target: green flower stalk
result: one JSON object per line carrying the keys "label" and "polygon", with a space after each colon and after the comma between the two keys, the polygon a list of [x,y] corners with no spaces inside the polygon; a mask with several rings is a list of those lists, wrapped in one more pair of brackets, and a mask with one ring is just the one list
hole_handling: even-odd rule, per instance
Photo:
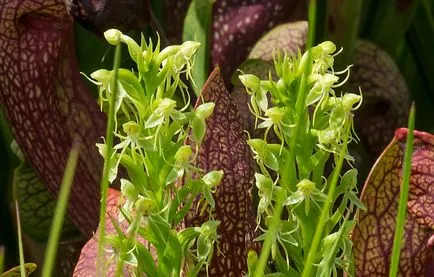
{"label": "green flower stalk", "polygon": [[[118,139],[113,148],[113,155],[109,157],[110,171],[109,181],[113,182],[117,176],[119,164],[126,169],[128,176],[120,180],[123,199],[118,220],[119,226],[114,222],[117,234],[111,234],[106,237],[108,253],[116,262],[116,272],[122,272],[122,268],[126,266],[138,275],[151,274],[155,270],[162,276],[180,276],[183,271],[193,276],[210,263],[214,250],[214,243],[218,240],[217,229],[219,222],[214,220],[206,221],[202,226],[185,228],[180,225],[193,203],[193,199],[200,199],[202,212],[208,207],[215,207],[213,195],[223,176],[223,171],[218,170],[207,172],[195,167],[198,149],[205,135],[206,119],[213,113],[214,103],[203,103],[193,111],[186,111],[190,104],[181,75],[190,79],[195,53],[200,43],[188,41],[180,45],[170,46],[160,51],[159,40],[155,47],[143,39],[140,46],[132,39],[118,30],[111,29],[105,32],[105,37],[111,45],[126,44],[131,58],[136,62],[138,71],[134,73],[126,69],[119,69],[117,83],[118,90],[114,105],[116,114],[114,135]],[[99,87],[101,105],[102,109],[111,104],[113,91],[111,85],[113,72],[103,69],[92,73],[91,77]],[[172,97],[178,89],[183,95],[184,103],[175,102]],[[105,153],[106,143],[97,144],[101,154]],[[191,141],[195,148],[184,144],[187,139]]]}
{"label": "green flower stalk", "polygon": [[[348,219],[354,207],[365,208],[357,197],[356,179],[358,170],[351,169],[340,178],[333,178],[334,174],[340,177],[339,160],[345,160],[351,165],[353,159],[347,149],[348,142],[358,141],[353,129],[353,117],[362,100],[361,95],[337,91],[348,79],[350,66],[339,72],[333,69],[334,57],[340,53],[332,42],[326,41],[310,49],[305,53],[292,56],[286,53],[275,52],[274,63],[277,79],[273,80],[271,72],[268,79],[263,80],[251,74],[243,74],[239,77],[250,97],[249,107],[256,119],[255,127],[266,129],[262,138],[253,138],[248,140],[259,168],[259,172],[255,174],[259,200],[257,212],[257,222],[262,233],[256,240],[261,241],[271,239],[271,258],[275,264],[278,272],[295,276],[301,275],[307,265],[308,255],[313,256],[313,276],[329,276],[333,271],[342,270],[347,272],[352,263],[351,244],[348,236],[354,221]],[[322,216],[325,223],[321,231],[319,252],[309,253],[314,236],[314,232]],[[328,161],[332,163],[334,168],[331,173],[325,172],[325,166]],[[307,80],[305,90],[300,90],[303,80]],[[252,263],[248,268],[256,268]]]}

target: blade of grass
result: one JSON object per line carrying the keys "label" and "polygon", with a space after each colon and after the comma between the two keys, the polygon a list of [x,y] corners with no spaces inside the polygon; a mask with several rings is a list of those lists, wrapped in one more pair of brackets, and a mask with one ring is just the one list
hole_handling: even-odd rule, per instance
{"label": "blade of grass", "polygon": [[183,41],[192,40],[202,43],[195,56],[195,63],[193,69],[193,78],[195,81],[195,85],[193,88],[197,96],[199,96],[200,92],[208,77],[209,73],[209,62],[210,57],[209,53],[210,35],[212,16],[212,7],[215,1],[216,0],[193,0],[191,3],[186,16],[184,25],[183,36]]}
{"label": "blade of grass", "polygon": [[[264,272],[269,256],[272,242],[278,230],[278,225],[283,207],[282,202],[283,204],[284,199],[283,195],[279,195],[274,208],[275,212],[260,253],[259,261],[254,276],[257,277],[263,276]],[[296,178],[294,159],[295,161],[295,151],[294,151],[297,141],[297,137],[301,128],[304,128],[305,124],[303,124],[304,118],[300,118],[299,122],[297,122],[290,144],[289,158],[287,159],[289,167],[282,171],[282,184],[285,185],[292,184],[295,188],[297,176]],[[303,75],[299,92],[301,94],[298,99],[296,104],[297,114],[302,115],[304,114],[302,110],[304,109],[307,95],[307,77],[311,69],[311,55],[309,51],[308,58],[308,64]],[[316,0],[310,0],[309,5],[309,24],[307,49],[309,49],[313,46],[314,40],[316,21]]]}
{"label": "blade of grass", "polygon": [[398,212],[396,222],[396,226],[393,245],[390,270],[388,275],[391,277],[397,276],[400,254],[402,239],[404,231],[404,227],[406,215],[406,211],[408,195],[410,178],[411,172],[411,162],[413,150],[413,142],[414,134],[413,134],[415,123],[415,108],[413,103],[410,110],[408,126],[408,130],[406,144],[406,148],[404,157],[403,170],[403,179],[402,183],[400,196],[399,201]]}
{"label": "blade of grass", "polygon": [[113,151],[113,147],[115,122],[115,106],[117,95],[117,89],[118,81],[117,83],[118,70],[120,65],[121,57],[121,46],[122,45],[118,44],[115,50],[113,71],[113,75],[111,81],[112,94],[111,97],[108,114],[108,120],[106,134],[106,147],[103,172],[100,187],[101,185],[101,203],[100,214],[99,229],[100,233],[98,243],[97,266],[97,276],[104,276],[104,269],[100,266],[104,264],[103,262],[103,251],[105,232],[105,227],[107,203],[109,181],[108,180],[111,166],[110,162]]}
{"label": "blade of grass", "polygon": [[76,141],[74,141],[69,155],[64,174],[54,214],[53,221],[51,226],[49,238],[47,246],[47,250],[45,254],[45,259],[42,273],[41,277],[48,277],[52,276],[53,267],[56,260],[56,256],[58,245],[59,240],[64,220],[69,197],[78,160],[79,152],[79,143]]}
{"label": "blade of grass", "polygon": [[24,261],[24,253],[23,249],[22,236],[20,218],[19,210],[18,203],[18,202],[15,198],[15,208],[17,224],[18,242],[19,257],[20,265],[20,276],[22,277],[26,277]]}

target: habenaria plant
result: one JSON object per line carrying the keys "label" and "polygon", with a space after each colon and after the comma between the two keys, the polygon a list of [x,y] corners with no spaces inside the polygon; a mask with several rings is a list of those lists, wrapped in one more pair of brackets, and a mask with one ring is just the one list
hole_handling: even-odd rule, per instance
{"label": "habenaria plant", "polygon": [[[312,48],[302,55],[292,55],[276,52],[274,62],[277,78],[273,80],[271,72],[268,79],[262,80],[255,75],[243,74],[239,77],[250,97],[249,107],[255,118],[255,127],[264,130],[262,138],[252,138],[248,140],[258,165],[258,171],[255,176],[259,199],[257,214],[258,225],[262,233],[256,240],[264,242],[259,260],[251,256],[251,275],[258,276],[257,272],[263,272],[270,252],[278,272],[288,276],[329,276],[337,273],[338,268],[349,273],[352,255],[350,233],[355,223],[351,217],[354,206],[364,209],[363,205],[357,196],[357,188],[356,184],[357,170],[352,168],[341,175],[342,164],[344,160],[351,166],[354,159],[348,152],[347,147],[348,143],[357,139],[353,131],[353,120],[354,112],[360,105],[362,98],[360,94],[344,93],[339,90],[349,76],[349,67],[339,73],[333,69],[334,58],[338,53],[333,42],[327,41]],[[327,164],[331,165],[331,173],[327,174]]]}
{"label": "habenaria plant", "polygon": [[[138,71],[134,72],[122,68],[118,70],[115,110],[115,132],[116,142],[112,156],[104,158],[110,165],[110,183],[116,179],[119,165],[127,169],[128,176],[120,180],[123,203],[120,209],[119,218],[113,220],[116,232],[108,235],[107,240],[111,253],[109,257],[115,261],[117,273],[122,272],[123,265],[128,265],[129,270],[140,276],[144,273],[150,276],[179,276],[182,272],[195,276],[203,266],[207,267],[215,251],[214,244],[218,237],[216,231],[220,221],[210,219],[197,227],[182,227],[184,218],[196,199],[200,197],[199,204],[195,208],[207,215],[208,207],[214,208],[215,202],[212,194],[223,178],[223,171],[215,170],[206,172],[196,166],[198,151],[205,134],[205,120],[213,113],[214,103],[209,102],[201,104],[192,112],[189,108],[190,103],[181,74],[191,79],[191,70],[199,43],[188,41],[180,45],[170,46],[160,51],[159,40],[155,47],[150,40],[148,44],[142,37],[141,45],[119,31],[113,29],[105,32],[106,40],[113,45],[126,44],[131,58],[136,62]],[[91,74],[92,79],[98,84],[102,109],[110,104],[114,91],[110,81],[113,77],[113,71],[99,70]],[[173,101],[173,94],[179,89],[182,93],[183,101]],[[106,144],[97,145],[104,157]],[[187,139],[193,143],[185,144]]]}

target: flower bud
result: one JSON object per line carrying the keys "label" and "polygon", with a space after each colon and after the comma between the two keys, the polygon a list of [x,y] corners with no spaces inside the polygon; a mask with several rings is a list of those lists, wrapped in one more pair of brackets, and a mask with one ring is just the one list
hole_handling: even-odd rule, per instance
{"label": "flower bud", "polygon": [[129,136],[134,135],[140,132],[140,125],[133,121],[130,121],[123,124],[123,131]]}
{"label": "flower bud", "polygon": [[173,112],[176,107],[176,101],[173,100],[168,98],[164,98],[159,104],[158,107],[155,112],[159,113],[161,115],[168,116]]}
{"label": "flower bud", "polygon": [[297,185],[298,190],[306,197],[307,197],[314,191],[315,187],[315,183],[307,179],[302,179]]}
{"label": "flower bud", "polygon": [[336,47],[334,43],[330,41],[325,41],[318,45],[320,47],[321,47],[324,52],[325,55],[328,55],[334,53],[336,51]]}
{"label": "flower bud", "polygon": [[188,163],[193,153],[191,146],[187,145],[184,145],[179,148],[174,156],[175,162],[178,164],[183,164]]}
{"label": "flower bud", "polygon": [[100,69],[90,74],[90,77],[100,83],[101,83],[104,88],[108,88],[107,87],[110,82],[111,74],[111,72],[105,69]]}
{"label": "flower bud", "polygon": [[185,41],[181,46],[180,51],[185,59],[188,60],[190,60],[196,52],[200,44],[199,42],[191,41]]}
{"label": "flower bud", "polygon": [[201,105],[197,107],[195,113],[198,118],[203,121],[209,117],[212,113],[214,109],[215,105],[213,102],[210,102],[202,104]]}
{"label": "flower bud", "polygon": [[284,109],[282,108],[277,107],[273,107],[266,110],[268,111],[265,112],[265,116],[269,117],[273,124],[277,124],[281,122],[284,115]]}
{"label": "flower bud", "polygon": [[117,46],[115,45],[117,45],[121,42],[122,32],[116,29],[110,29],[106,31],[105,30],[104,35],[105,39],[107,40],[109,44]]}
{"label": "flower bud", "polygon": [[260,88],[261,81],[260,80],[258,77],[252,74],[243,74],[245,75],[240,75],[239,78],[240,80],[247,89],[247,92],[250,94],[255,94]]}
{"label": "flower bud", "polygon": [[143,197],[142,197],[136,201],[135,205],[137,212],[141,213],[139,214],[147,215],[154,209],[155,203],[154,205],[154,200],[149,198]]}
{"label": "flower bud", "polygon": [[[342,99],[342,103],[344,107],[345,110],[348,111],[352,110],[354,104],[359,103],[362,99],[363,98],[359,95],[351,93],[348,93],[344,95]],[[356,108],[358,107],[354,108],[354,109],[358,109]]]}
{"label": "flower bud", "polygon": [[224,174],[223,170],[218,170],[220,171],[212,171],[207,173],[202,179],[207,186],[211,188],[216,186],[220,183],[222,179]]}

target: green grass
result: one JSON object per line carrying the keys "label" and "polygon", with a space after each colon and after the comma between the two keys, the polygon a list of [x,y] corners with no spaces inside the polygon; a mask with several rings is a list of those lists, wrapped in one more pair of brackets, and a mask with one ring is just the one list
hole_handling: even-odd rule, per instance
{"label": "green grass", "polygon": [[20,217],[19,211],[18,202],[19,201],[15,200],[15,209],[17,224],[18,245],[19,254],[20,268],[20,276],[22,277],[26,277],[24,264],[25,264],[24,254],[23,245],[21,228]]}
{"label": "green grass", "polygon": [[414,134],[413,134],[415,123],[415,108],[413,103],[410,110],[408,125],[408,129],[405,152],[403,167],[403,178],[400,195],[399,201],[398,212],[396,222],[396,226],[393,245],[389,275],[391,277],[397,276],[401,247],[403,239],[405,221],[406,215],[408,194],[409,190],[409,186],[411,173],[411,169],[413,149],[413,142]]}
{"label": "green grass", "polygon": [[106,149],[105,155],[103,172],[101,182],[101,206],[100,210],[99,233],[98,247],[97,262],[97,274],[99,270],[103,270],[100,274],[104,275],[105,269],[101,266],[103,263],[103,258],[105,235],[105,227],[107,203],[109,182],[109,173],[111,166],[110,162],[113,151],[113,146],[115,126],[115,107],[117,95],[117,88],[118,84],[117,80],[118,76],[118,70],[120,66],[121,54],[121,45],[117,44],[115,51],[113,71],[114,73],[111,80],[112,98],[110,102],[108,114],[108,120],[106,134]]}
{"label": "green grass", "polygon": [[55,210],[46,251],[44,264],[42,273],[41,277],[51,277],[56,259],[56,255],[58,247],[59,241],[60,236],[66,212],[69,197],[79,156],[79,142],[74,142],[71,149],[66,166],[60,190]]}

